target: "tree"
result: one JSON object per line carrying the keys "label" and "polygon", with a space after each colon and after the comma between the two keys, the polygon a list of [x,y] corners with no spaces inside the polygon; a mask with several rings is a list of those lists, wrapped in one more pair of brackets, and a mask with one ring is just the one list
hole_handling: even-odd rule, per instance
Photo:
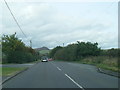
{"label": "tree", "polygon": [[6,56],[6,60],[2,62],[5,63],[5,62],[8,63],[21,63],[33,61],[35,56],[35,52],[32,48],[28,47],[26,47],[24,43],[16,37],[16,33],[12,35],[3,35],[2,40],[2,51],[5,55]]}
{"label": "tree", "polygon": [[86,42],[78,42],[77,47],[77,58],[79,58],[89,56],[96,56],[100,54],[101,49],[99,47],[98,49],[98,45],[97,47],[98,43],[93,43],[89,42],[85,43]]}
{"label": "tree", "polygon": [[58,46],[56,47],[50,51],[50,57],[52,57],[53,58],[55,54],[58,50],[62,49],[64,47]]}
{"label": "tree", "polygon": [[10,35],[3,35],[2,40],[2,48],[3,52],[7,55],[12,52],[17,51],[23,51],[25,48],[25,44],[15,36],[17,34],[13,34],[13,35],[8,36]]}
{"label": "tree", "polygon": [[69,44],[68,46],[61,49],[56,52],[54,56],[55,59],[64,60],[70,61],[75,60],[76,60],[76,53],[77,45],[75,44]]}
{"label": "tree", "polygon": [[96,56],[100,54],[101,49],[99,48],[98,47],[98,43],[84,42],[78,42],[75,44],[70,44],[67,46],[63,48],[59,47],[54,48],[51,52],[53,58],[54,57],[56,59],[72,61],[73,60],[80,60],[82,58],[89,56]]}

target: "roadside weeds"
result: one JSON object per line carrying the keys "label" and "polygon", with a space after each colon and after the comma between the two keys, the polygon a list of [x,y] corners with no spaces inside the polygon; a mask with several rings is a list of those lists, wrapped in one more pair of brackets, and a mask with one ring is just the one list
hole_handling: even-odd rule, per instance
{"label": "roadside weeds", "polygon": [[21,73],[29,69],[29,67],[25,68],[25,69],[18,72],[8,77],[4,80],[2,82],[0,85],[5,83],[7,81]]}
{"label": "roadside weeds", "polygon": [[4,84],[6,82],[19,74],[24,72],[25,71],[26,71],[31,68],[35,65],[39,63],[40,62],[36,62],[33,66],[29,67],[27,67],[23,70],[20,71],[8,77],[3,81],[0,83],[0,85]]}
{"label": "roadside weeds", "polygon": [[99,67],[99,65],[93,63],[89,63],[88,61],[88,63],[79,61],[67,61],[59,60],[55,60],[57,61],[70,62],[74,63],[83,64],[95,66],[97,71],[100,73],[106,74],[112,76],[120,78],[120,73],[118,72],[117,72],[110,70]]}

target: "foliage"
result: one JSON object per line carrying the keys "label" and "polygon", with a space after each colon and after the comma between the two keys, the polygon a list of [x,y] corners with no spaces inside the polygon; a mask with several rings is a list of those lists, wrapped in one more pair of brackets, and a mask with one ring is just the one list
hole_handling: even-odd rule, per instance
{"label": "foliage", "polygon": [[98,56],[100,54],[100,50],[102,49],[98,48],[98,43],[94,43],[88,42],[87,43],[83,42],[78,42],[77,46],[78,44],[77,49],[77,57],[78,59],[82,57],[91,56]]}
{"label": "foliage", "polygon": [[63,48],[60,46],[58,46],[56,47],[50,51],[50,55],[48,56],[53,57],[54,57],[55,53],[59,50]]}
{"label": "foliage", "polygon": [[25,46],[25,44],[15,36],[17,35],[15,34],[11,35],[3,35],[2,40],[2,51],[4,55],[2,56],[5,56],[5,61],[4,58],[2,62],[5,63],[21,63],[30,62],[35,60],[37,56],[36,52],[30,47]]}
{"label": "foliage", "polygon": [[81,60],[80,63],[88,64],[92,64],[97,66],[97,67],[110,70],[118,72],[117,71],[119,70],[120,72],[120,67],[118,65],[118,58],[116,57],[102,56],[93,56],[95,57],[91,56],[93,57],[87,57]]}
{"label": "foliage", "polygon": [[54,56],[55,59],[66,60],[70,61],[73,60],[77,60],[75,59],[76,57],[76,53],[77,45],[75,44],[72,44],[68,45],[68,46],[61,49],[56,52]]}
{"label": "foliage", "polygon": [[74,60],[79,60],[84,57],[91,56],[96,56],[100,54],[101,49],[97,47],[98,43],[94,43],[88,42],[84,43],[86,42],[78,42],[75,44],[70,44],[67,46],[63,48],[59,46],[59,47],[54,48],[50,53],[53,58],[56,59],[71,61]]}
{"label": "foliage", "polygon": [[103,50],[101,52],[101,56],[105,56],[114,57],[119,57],[120,55],[120,49],[116,49],[112,48],[113,49]]}
{"label": "foliage", "polygon": [[60,46],[53,49],[53,51],[52,49],[50,53],[53,59],[54,58],[56,60],[71,61],[83,63],[88,64],[92,64],[97,66],[98,67],[110,70],[118,72],[116,71],[119,71],[120,73],[120,66],[117,64],[120,64],[119,61],[118,57],[119,58],[120,56],[120,49],[113,49],[115,48],[109,49],[102,49],[98,47],[98,43],[84,42],[78,42],[75,44],[69,44],[68,46],[64,47],[60,47]]}

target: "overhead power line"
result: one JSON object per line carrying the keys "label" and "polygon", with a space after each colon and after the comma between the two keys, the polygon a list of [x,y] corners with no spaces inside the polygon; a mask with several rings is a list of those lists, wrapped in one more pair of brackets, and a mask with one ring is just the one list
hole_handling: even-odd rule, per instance
{"label": "overhead power line", "polygon": [[[17,20],[11,10],[9,6],[5,0],[4,1],[5,3],[12,16],[18,27],[24,36],[27,38],[26,34],[24,33]],[[30,47],[32,47],[32,41],[30,39]]]}
{"label": "overhead power line", "polygon": [[20,30],[27,39],[27,37],[25,33],[24,33],[17,20],[11,10],[9,6],[5,0],[4,1],[11,14],[13,18]]}

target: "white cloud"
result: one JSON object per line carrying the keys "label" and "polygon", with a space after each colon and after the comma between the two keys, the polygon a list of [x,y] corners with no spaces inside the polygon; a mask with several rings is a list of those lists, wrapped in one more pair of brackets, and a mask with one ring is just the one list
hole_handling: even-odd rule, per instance
{"label": "white cloud", "polygon": [[[90,8],[90,9],[89,13],[81,9],[81,7],[85,8],[84,6],[85,5],[79,7],[80,4],[81,6],[81,3],[76,7],[72,7],[75,6],[74,2],[73,5],[69,3],[65,4],[66,3],[62,3],[57,6],[57,3],[23,3],[22,5],[18,3],[10,3],[11,8],[18,21],[20,25],[24,31],[28,38],[26,40],[25,38],[20,31],[13,19],[10,15],[9,11],[6,9],[8,8],[3,7],[4,10],[7,10],[6,12],[3,12],[3,20],[4,18],[3,25],[3,33],[7,34],[11,34],[15,32],[17,32],[17,36],[20,38],[22,38],[24,42],[28,45],[29,45],[29,40],[32,39],[33,45],[33,47],[37,47],[46,46],[50,48],[52,48],[56,46],[57,45],[62,45],[62,43],[68,44],[69,43],[75,42],[79,40],[81,41],[85,41],[98,42],[100,47],[104,48],[117,47],[117,26],[116,24],[117,18],[115,17],[117,13],[112,15],[113,11],[111,11],[108,13],[107,14],[105,9],[103,8],[95,6],[93,8],[92,4],[88,3],[86,3],[90,6],[86,7],[86,8]],[[114,9],[111,10],[117,9],[114,7],[113,6]],[[96,12],[97,8],[99,8],[98,11],[97,10]],[[63,9],[61,8],[66,7]],[[73,8],[73,10],[70,9]]]}
{"label": "white cloud", "polygon": [[[112,1],[117,2],[120,0],[44,0],[44,2],[114,2]],[[24,0],[15,0],[17,1],[13,0],[6,0],[9,2],[43,2],[43,0],[26,0],[28,1]],[[1,2],[3,2],[2,0]]]}

